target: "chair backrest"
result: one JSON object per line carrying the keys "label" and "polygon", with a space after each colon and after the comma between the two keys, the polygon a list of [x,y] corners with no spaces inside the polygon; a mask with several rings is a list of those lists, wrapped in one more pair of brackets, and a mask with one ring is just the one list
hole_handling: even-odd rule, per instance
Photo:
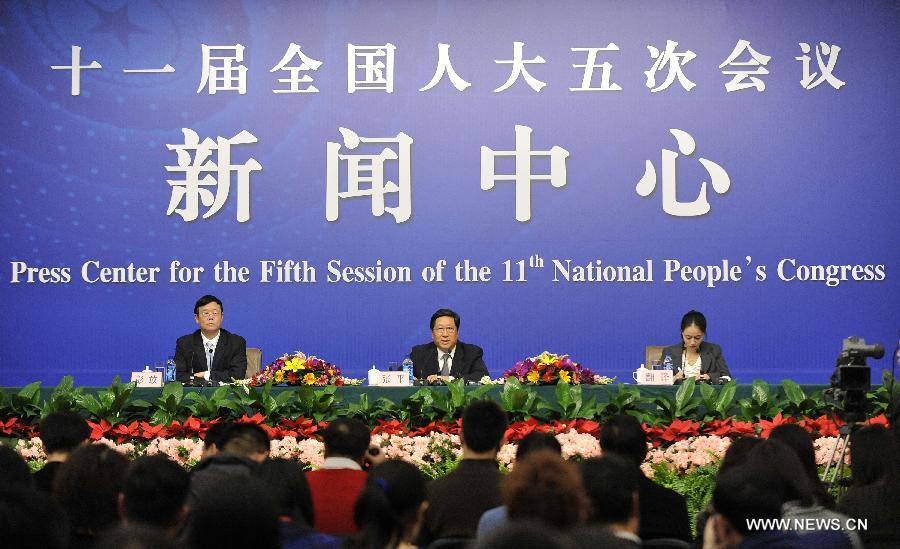
{"label": "chair backrest", "polygon": [[246,349],[247,361],[247,368],[245,376],[248,380],[260,371],[262,359],[261,358],[261,349],[249,347]]}
{"label": "chair backrest", "polygon": [[645,361],[644,363],[646,368],[650,369],[652,364],[653,360],[662,360],[662,353],[666,346],[656,345],[649,345],[645,347]]}

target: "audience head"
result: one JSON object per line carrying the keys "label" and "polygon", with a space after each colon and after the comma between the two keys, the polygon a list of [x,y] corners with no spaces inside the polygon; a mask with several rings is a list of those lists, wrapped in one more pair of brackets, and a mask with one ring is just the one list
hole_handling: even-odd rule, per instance
{"label": "audience head", "polygon": [[202,549],[208,547],[215,547],[219,549],[240,549],[251,547],[258,549],[275,549],[280,547],[279,527],[277,505],[259,480],[253,477],[241,475],[227,475],[204,491],[203,497],[198,499],[191,511],[184,537],[186,547],[193,549]]}
{"label": "audience head", "polygon": [[6,444],[0,443],[0,485],[21,485],[30,488],[33,486],[33,482],[31,472],[27,463],[18,452]]}
{"label": "audience head", "polygon": [[771,480],[780,495],[782,503],[796,502],[803,507],[808,507],[814,503],[813,488],[811,481],[805,472],[799,458],[791,448],[777,440],[764,440],[751,450],[744,465],[737,469],[746,469],[761,477],[766,477]]}
{"label": "audience head", "polygon": [[339,418],[329,424],[323,432],[324,453],[326,457],[344,457],[362,464],[365,458],[365,454],[371,443],[371,435],[367,426],[359,420],[354,418]]}
{"label": "audience head", "polygon": [[54,482],[53,496],[66,512],[70,520],[73,533],[92,536],[109,527],[115,525],[118,520],[118,497],[122,490],[124,476],[129,463],[126,457],[109,447],[102,444],[93,444],[76,449],[60,467]]}
{"label": "audience head", "polygon": [[314,523],[314,511],[311,493],[307,480],[300,466],[296,461],[285,459],[269,459],[262,463],[257,471],[259,477],[265,490],[273,497],[278,508],[279,517],[289,518],[293,523],[302,527],[311,528]]}
{"label": "audience head", "polygon": [[794,424],[783,424],[776,427],[770,432],[769,439],[780,441],[790,448],[797,456],[808,480],[816,502],[829,508],[834,507],[834,499],[827,491],[824,484],[818,479],[818,469],[815,456],[815,451],[810,433],[798,425]]}
{"label": "audience head", "polygon": [[714,510],[710,517],[710,525],[715,531],[715,538],[725,547],[736,547],[743,539],[751,534],[748,523],[749,519],[779,519],[782,514],[782,502],[781,491],[774,476],[763,474],[751,467],[736,467],[719,475],[713,493],[712,501]]}
{"label": "audience head", "polygon": [[39,433],[46,454],[68,454],[89,441],[90,429],[87,423],[81,416],[74,412],[55,412],[48,415],[40,422]]}
{"label": "audience head", "polygon": [[220,452],[234,454],[246,457],[259,463],[263,462],[270,454],[270,443],[267,433],[258,425],[251,423],[235,423],[225,429],[219,440],[218,447]]}
{"label": "audience head", "polygon": [[48,495],[21,484],[11,484],[0,481],[0,542],[6,549],[65,549],[69,544],[69,528],[65,513]]}
{"label": "audience head", "polygon": [[854,485],[866,485],[879,482],[889,477],[893,478],[897,472],[899,457],[894,438],[890,432],[880,425],[869,425],[852,432],[850,439],[850,450],[852,481]]}
{"label": "audience head", "polygon": [[217,454],[221,448],[221,441],[222,437],[228,428],[232,426],[233,424],[229,422],[218,422],[209,426],[203,438],[204,446],[201,459]]}
{"label": "audience head", "polygon": [[759,438],[746,436],[734,439],[729,446],[726,451],[719,468],[718,474],[722,474],[732,468],[742,464],[746,461],[750,451],[763,441]]}
{"label": "audience head", "polygon": [[540,521],[547,526],[559,529],[565,529],[582,522],[586,515],[587,507],[587,500],[581,478],[575,465],[551,451],[538,451],[528,455],[523,461],[517,462],[511,473],[504,479],[501,489],[504,502],[511,520],[523,519]]}
{"label": "audience head", "polygon": [[623,414],[619,414],[610,417],[601,428],[599,440],[603,452],[610,452],[623,455],[639,466],[644,460],[647,453],[647,436],[642,426],[634,416]]}
{"label": "audience head", "polygon": [[140,456],[128,467],[125,476],[120,506],[123,519],[129,523],[141,523],[172,530],[179,528],[186,514],[185,505],[190,485],[189,474],[179,465],[164,455]]}
{"label": "audience head", "polygon": [[465,449],[478,454],[495,453],[499,451],[508,423],[506,412],[493,400],[484,399],[474,401],[465,408],[462,415],[462,427],[461,438]]}
{"label": "audience head", "polygon": [[516,450],[516,461],[522,460],[527,454],[537,451],[550,451],[559,455],[563,453],[559,442],[553,434],[537,431],[532,431],[521,439],[518,444]]}
{"label": "audience head", "polygon": [[398,459],[392,459],[384,462],[371,469],[356,503],[354,518],[360,530],[354,546],[376,548],[395,547],[402,542],[412,543],[418,535],[427,506],[426,479],[416,466]]}
{"label": "audience head", "polygon": [[639,481],[642,475],[638,467],[626,458],[615,454],[610,454],[597,458],[590,458],[580,464],[581,473],[590,504],[589,521],[598,523],[627,525],[633,533],[637,534],[637,519],[639,515],[638,498]]}
{"label": "audience head", "polygon": [[91,548],[95,549],[176,549],[175,541],[161,529],[149,525],[148,524],[122,524],[105,532]]}

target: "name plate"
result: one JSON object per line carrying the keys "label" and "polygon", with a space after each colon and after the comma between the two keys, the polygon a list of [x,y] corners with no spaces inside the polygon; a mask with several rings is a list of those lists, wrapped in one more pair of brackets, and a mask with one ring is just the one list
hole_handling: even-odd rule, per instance
{"label": "name plate", "polygon": [[153,371],[141,371],[139,372],[132,372],[131,377],[131,382],[137,382],[137,387],[163,387],[163,377],[161,372]]}
{"label": "name plate", "polygon": [[635,378],[637,383],[643,385],[673,385],[674,382],[673,377],[674,375],[672,370],[653,370],[639,369],[636,373]]}
{"label": "name plate", "polygon": [[386,371],[370,370],[368,374],[368,384],[371,386],[383,386],[387,387],[406,386],[410,386],[411,384],[407,373],[402,371]]}

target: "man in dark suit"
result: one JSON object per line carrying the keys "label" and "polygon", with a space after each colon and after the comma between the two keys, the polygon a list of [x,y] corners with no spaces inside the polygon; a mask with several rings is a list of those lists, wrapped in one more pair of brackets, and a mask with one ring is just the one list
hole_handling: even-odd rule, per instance
{"label": "man in dark suit", "polygon": [[414,346],[409,355],[413,363],[414,378],[433,382],[441,380],[448,381],[452,378],[463,378],[468,381],[476,382],[490,374],[483,360],[483,351],[480,347],[459,341],[458,334],[460,319],[458,314],[448,309],[440,309],[431,316],[430,325],[433,341],[430,343]]}
{"label": "man in dark suit", "polygon": [[213,295],[205,295],[196,302],[194,309],[195,321],[200,328],[193,333],[180,337],[176,343],[175,361],[176,365],[176,378],[183,383],[193,382],[203,384],[210,382],[229,382],[233,379],[243,379],[246,374],[247,363],[246,352],[246,342],[244,338],[221,328],[223,316],[222,302]]}
{"label": "man in dark suit", "polygon": [[[660,485],[642,474],[638,480],[639,524],[639,538],[644,541],[661,538],[674,538],[688,542],[692,540],[686,502],[685,498],[676,492]],[[621,455],[639,467],[646,457],[647,449],[647,438],[642,426],[635,417],[625,414],[619,414],[609,418],[601,429],[599,440],[602,452]]]}

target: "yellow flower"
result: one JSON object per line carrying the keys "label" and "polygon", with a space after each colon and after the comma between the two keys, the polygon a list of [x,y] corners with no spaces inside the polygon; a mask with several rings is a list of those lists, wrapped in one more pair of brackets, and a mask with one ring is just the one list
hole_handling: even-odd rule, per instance
{"label": "yellow flower", "polygon": [[275,381],[279,383],[283,382],[284,377],[284,373],[282,370],[278,370],[275,374]]}
{"label": "yellow flower", "polygon": [[293,357],[285,361],[284,369],[287,371],[291,371],[296,372],[299,368],[301,363],[300,360],[295,357]]}
{"label": "yellow flower", "polygon": [[529,382],[533,383],[537,383],[540,378],[540,374],[537,370],[533,370],[527,374],[526,378]]}
{"label": "yellow flower", "polygon": [[537,362],[547,365],[552,365],[554,361],[554,357],[545,351],[538,358]]}
{"label": "yellow flower", "polygon": [[560,370],[559,372],[559,376],[560,380],[565,381],[563,382],[570,383],[571,381],[571,377],[569,372],[565,370]]}
{"label": "yellow flower", "polygon": [[309,385],[313,385],[315,382],[317,378],[316,377],[313,373],[309,372],[304,376],[302,380],[304,384]]}

